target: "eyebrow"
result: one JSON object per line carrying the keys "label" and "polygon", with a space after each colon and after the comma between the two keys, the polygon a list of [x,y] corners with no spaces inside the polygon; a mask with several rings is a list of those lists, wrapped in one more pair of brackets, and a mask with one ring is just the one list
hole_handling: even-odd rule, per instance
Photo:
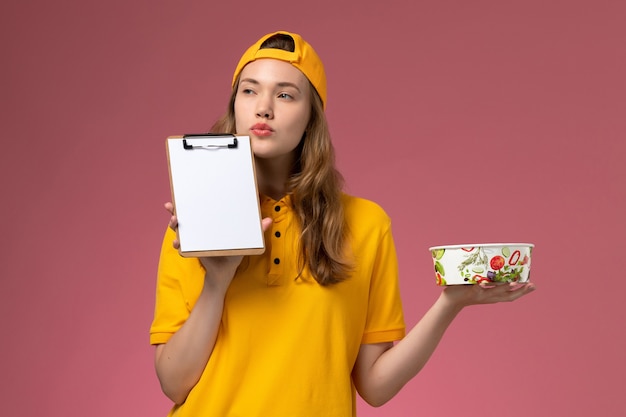
{"label": "eyebrow", "polygon": [[[290,82],[280,82],[276,84],[276,86],[281,87],[291,87],[295,89],[299,92],[301,91],[299,87],[295,84]],[[246,78],[241,80],[240,79],[240,83],[246,82],[257,85],[260,85],[260,82],[255,79],[251,78]]]}

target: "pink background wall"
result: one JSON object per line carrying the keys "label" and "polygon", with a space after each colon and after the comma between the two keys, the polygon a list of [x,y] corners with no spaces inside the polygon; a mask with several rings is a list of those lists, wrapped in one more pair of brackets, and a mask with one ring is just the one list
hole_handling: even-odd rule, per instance
{"label": "pink background wall", "polygon": [[171,2],[109,0],[105,2],[31,0],[0,5],[2,149],[0,155],[2,240],[0,256],[0,316],[2,323],[0,374],[2,414],[14,416],[164,416],[170,404],[161,393],[152,366],[153,348],[148,345],[158,251],[168,217],[161,204],[170,198],[163,140],[167,135],[206,130],[226,106],[232,69],[245,47],[262,34],[281,28],[302,33],[324,58],[329,76],[328,114],[348,192],[379,201],[394,220],[407,322],[414,325],[437,295],[427,247],[437,244],[500,241],[534,241],[533,277],[539,291],[514,304],[469,308],[457,319],[427,367],[391,402],[379,410],[360,404],[360,416],[626,416],[624,323],[626,204],[626,43],[626,3],[620,0],[558,1],[541,0],[311,1],[304,5],[289,1]]}

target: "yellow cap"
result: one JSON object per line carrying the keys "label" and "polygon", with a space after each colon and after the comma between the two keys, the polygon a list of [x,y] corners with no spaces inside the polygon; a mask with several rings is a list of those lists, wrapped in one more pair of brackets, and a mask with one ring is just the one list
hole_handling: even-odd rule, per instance
{"label": "yellow cap", "polygon": [[[310,44],[309,44],[298,34],[282,31],[278,31],[264,36],[260,39],[245,52],[241,58],[237,66],[233,76],[232,84],[233,88],[237,79],[243,68],[249,63],[258,59],[267,58],[275,59],[290,63],[304,74],[314,87],[319,95],[325,109],[327,96],[327,89],[326,78],[323,64],[321,60]],[[269,38],[277,34],[281,34],[289,36],[294,40],[295,47],[293,52],[269,48],[260,49],[261,45]]]}

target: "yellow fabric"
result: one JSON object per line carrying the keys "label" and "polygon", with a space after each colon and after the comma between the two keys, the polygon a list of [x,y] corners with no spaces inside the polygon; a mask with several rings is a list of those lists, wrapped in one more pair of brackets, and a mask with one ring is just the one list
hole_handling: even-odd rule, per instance
{"label": "yellow fabric", "polygon": [[[405,328],[398,285],[396,254],[389,219],[382,209],[374,203],[345,195],[344,202],[351,235],[350,242],[356,265],[353,275],[345,282],[325,287],[320,286],[307,271],[297,278],[297,246],[299,231],[287,198],[277,202],[268,198],[261,199],[263,216],[275,219],[272,228],[266,235],[267,250],[263,255],[247,257],[243,261],[227,292],[222,320],[215,348],[203,374],[183,405],[172,409],[170,416],[315,417],[355,417],[355,391],[350,375],[361,344],[394,341],[404,337]],[[169,229],[165,235],[159,267],[155,316],[150,332],[150,343],[156,344],[164,343],[183,325],[200,293],[203,283],[204,271],[198,260],[181,258],[171,245],[175,234]]]}

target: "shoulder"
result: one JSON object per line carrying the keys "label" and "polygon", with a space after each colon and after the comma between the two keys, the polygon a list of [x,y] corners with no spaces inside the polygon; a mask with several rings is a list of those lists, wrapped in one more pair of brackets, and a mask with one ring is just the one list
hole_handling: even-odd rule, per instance
{"label": "shoulder", "polygon": [[346,214],[363,215],[374,216],[378,218],[388,219],[389,217],[383,208],[375,202],[362,198],[343,193],[342,196],[343,203]]}
{"label": "shoulder", "polygon": [[351,227],[357,226],[369,228],[376,227],[386,229],[390,227],[391,220],[385,210],[378,204],[370,200],[349,195],[344,193],[342,197],[346,221]]}

